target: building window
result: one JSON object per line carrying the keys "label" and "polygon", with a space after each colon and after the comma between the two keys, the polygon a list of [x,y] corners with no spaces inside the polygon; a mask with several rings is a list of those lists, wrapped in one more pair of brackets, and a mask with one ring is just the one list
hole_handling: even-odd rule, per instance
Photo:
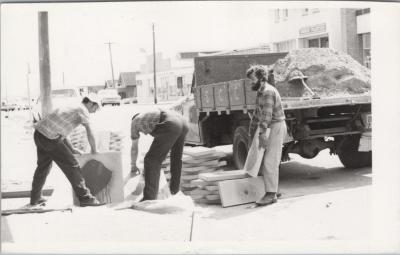
{"label": "building window", "polygon": [[287,20],[288,16],[288,9],[283,9],[283,20]]}
{"label": "building window", "polygon": [[319,48],[319,38],[315,39],[312,39],[308,41],[308,47],[311,48]]}
{"label": "building window", "polygon": [[302,8],[302,15],[304,16],[308,15],[309,9],[308,8],[304,8],[303,10]]}
{"label": "building window", "polygon": [[296,48],[296,41],[294,40],[288,40],[290,41],[286,41],[275,43],[276,52],[286,52],[292,50]]}
{"label": "building window", "polygon": [[329,38],[327,37],[323,37],[321,38],[309,39],[308,42],[308,48],[329,48]]}
{"label": "building window", "polygon": [[275,16],[274,14],[275,19],[275,23],[279,23],[280,19],[280,10],[279,9],[275,9]]}
{"label": "building window", "polygon": [[329,41],[328,37],[322,37],[324,38],[320,38],[320,47],[323,48],[329,48]]}
{"label": "building window", "polygon": [[366,67],[371,68],[371,34],[369,33],[364,33],[366,34],[362,34],[362,38],[363,56],[363,63]]}
{"label": "building window", "polygon": [[356,16],[360,16],[361,15],[370,13],[370,8],[365,8],[367,9],[362,9],[356,10]]}

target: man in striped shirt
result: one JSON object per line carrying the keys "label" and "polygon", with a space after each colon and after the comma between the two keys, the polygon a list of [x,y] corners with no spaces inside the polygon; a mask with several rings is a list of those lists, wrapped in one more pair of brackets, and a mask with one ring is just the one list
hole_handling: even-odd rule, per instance
{"label": "man in striped shirt", "polygon": [[37,167],[34,174],[31,193],[30,204],[33,205],[41,204],[46,201],[42,196],[42,189],[45,183],[47,177],[51,169],[53,160],[58,165],[70,182],[74,191],[80,202],[80,206],[97,206],[102,205],[91,193],[85,184],[78,161],[73,154],[80,154],[83,153],[73,147],[67,137],[77,126],[81,124],[86,128],[88,139],[92,153],[97,153],[95,141],[89,119],[89,113],[94,113],[99,109],[99,105],[96,99],[91,97],[86,97],[82,100],[82,104],[78,106],[70,106],[56,109],[41,120],[35,124],[34,140],[37,148]]}
{"label": "man in striped shirt", "polygon": [[161,167],[162,162],[164,161],[169,151],[171,151],[170,156],[170,165],[171,179],[169,185],[171,194],[176,194],[179,190],[182,165],[182,156],[185,138],[188,131],[188,124],[181,114],[174,111],[156,109],[154,110],[137,114],[133,116],[131,124],[131,137],[132,141],[131,154],[131,172],[139,172],[136,164],[138,153],[138,144],[140,133],[149,134],[154,137],[152,144],[144,159],[144,178],[145,182],[142,201],[149,200],[153,200],[157,199]]}
{"label": "man in striped shirt", "polygon": [[[279,178],[279,166],[281,161],[282,147],[284,138],[286,135],[286,128],[285,117],[281,102],[281,98],[276,88],[267,82],[268,80],[268,76],[266,70],[261,66],[254,66],[247,70],[247,77],[251,79],[253,83],[252,89],[257,91],[256,103],[256,107],[254,111],[250,127],[252,137],[255,135],[259,135],[259,142],[261,147],[265,148],[261,169],[263,176],[266,193],[263,197],[256,202],[257,205],[267,205],[277,202],[277,194]],[[258,134],[254,134],[258,126]]]}

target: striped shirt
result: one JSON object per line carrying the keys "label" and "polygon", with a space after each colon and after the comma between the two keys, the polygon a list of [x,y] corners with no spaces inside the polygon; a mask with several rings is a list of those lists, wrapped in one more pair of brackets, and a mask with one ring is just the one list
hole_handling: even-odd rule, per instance
{"label": "striped shirt", "polygon": [[157,110],[150,111],[142,113],[140,113],[134,116],[131,123],[131,138],[132,140],[137,139],[140,137],[139,131],[145,134],[150,134],[154,129],[156,125],[160,122],[160,118],[161,110],[157,109]]}
{"label": "striped shirt", "polygon": [[46,137],[50,139],[64,138],[68,136],[75,128],[81,124],[89,123],[89,112],[86,107],[82,104],[81,106],[74,107],[70,107],[58,108],[56,109],[44,118],[38,122],[36,124],[34,128]]}
{"label": "striped shirt", "polygon": [[277,122],[284,121],[285,117],[283,109],[281,103],[281,98],[279,93],[276,88],[267,83],[264,83],[257,92],[256,103],[256,107],[254,111],[252,121],[252,125],[259,125],[260,129],[260,132],[264,133],[267,129],[270,124]]}

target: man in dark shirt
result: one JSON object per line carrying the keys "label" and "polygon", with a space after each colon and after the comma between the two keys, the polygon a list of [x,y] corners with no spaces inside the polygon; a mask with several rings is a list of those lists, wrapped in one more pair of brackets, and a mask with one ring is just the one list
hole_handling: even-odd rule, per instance
{"label": "man in dark shirt", "polygon": [[182,156],[185,138],[188,131],[188,125],[184,117],[177,112],[157,109],[155,110],[137,114],[132,118],[131,127],[131,137],[132,141],[131,154],[131,172],[138,172],[136,164],[138,153],[138,144],[140,132],[152,135],[154,139],[149,150],[144,159],[144,174],[145,184],[143,192],[143,198],[141,201],[157,199],[161,165],[170,150],[170,166],[171,178],[169,186],[172,194],[176,194],[179,190],[182,165]]}

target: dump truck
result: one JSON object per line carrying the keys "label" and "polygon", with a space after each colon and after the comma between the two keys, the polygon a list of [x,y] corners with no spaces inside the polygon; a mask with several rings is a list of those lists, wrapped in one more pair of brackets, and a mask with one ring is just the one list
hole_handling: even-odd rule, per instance
{"label": "dump truck", "polygon": [[[246,76],[246,71],[250,66],[255,64],[268,66],[285,57],[289,53],[265,53],[263,54],[245,54],[206,56],[196,57],[194,61],[195,66],[192,87],[192,95],[181,105],[179,109],[188,121],[190,127],[186,139],[187,144],[211,147],[232,144],[233,148],[233,160],[238,170],[243,168],[251,142],[251,138],[249,134],[249,126],[251,119],[251,113],[255,108],[256,92],[251,89],[251,82]],[[346,168],[356,168],[370,166],[372,157],[371,142],[372,121],[371,114],[371,99],[370,94],[351,95],[322,97],[305,97],[301,94],[286,97],[287,91],[300,90],[296,88],[283,88],[277,88],[281,94],[288,132],[283,145],[282,161],[288,160],[289,153],[295,153],[307,159],[315,158],[321,150],[330,149],[331,155],[338,155],[340,160]]]}

